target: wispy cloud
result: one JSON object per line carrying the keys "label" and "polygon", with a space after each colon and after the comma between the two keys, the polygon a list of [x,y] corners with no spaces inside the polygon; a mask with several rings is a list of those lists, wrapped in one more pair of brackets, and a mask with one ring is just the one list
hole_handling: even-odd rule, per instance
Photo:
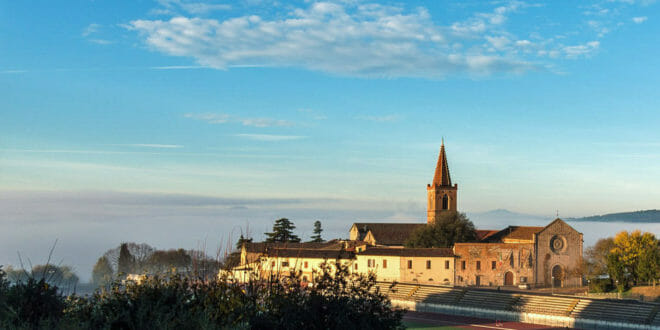
{"label": "wispy cloud", "polygon": [[642,17],[633,17],[632,19],[634,23],[639,24],[643,23],[643,22],[647,21],[648,17],[644,16],[640,16]]}
{"label": "wispy cloud", "polygon": [[97,35],[99,35],[98,34],[102,27],[102,25],[97,23],[91,23],[84,28],[81,34],[81,36],[85,38],[90,42],[101,45],[107,45],[113,43],[113,42],[109,40],[96,37],[91,37]]}
{"label": "wispy cloud", "polygon": [[170,14],[175,14],[181,11],[191,14],[205,14],[211,12],[220,10],[223,11],[231,9],[231,5],[219,3],[210,3],[180,0],[157,0],[160,6],[152,11],[152,13],[165,15]]}
{"label": "wispy cloud", "polygon": [[586,56],[589,56],[598,50],[600,45],[600,41],[591,41],[584,44],[570,46],[566,46],[562,48],[563,53],[569,58],[574,58]]}
{"label": "wispy cloud", "polygon": [[199,120],[205,121],[212,124],[222,124],[230,122],[235,122],[240,123],[244,126],[259,127],[274,127],[278,126],[280,127],[293,126],[292,122],[286,120],[267,118],[242,118],[226,114],[216,113],[189,113],[184,115],[184,117]]}
{"label": "wispy cloud", "polygon": [[296,140],[305,138],[305,136],[285,135],[260,134],[235,134],[234,136],[251,140],[260,141],[274,142],[281,141]]}
{"label": "wispy cloud", "polygon": [[390,114],[388,115],[374,116],[372,115],[358,116],[354,118],[364,120],[370,121],[377,122],[395,122],[401,119],[401,116],[397,114]]}

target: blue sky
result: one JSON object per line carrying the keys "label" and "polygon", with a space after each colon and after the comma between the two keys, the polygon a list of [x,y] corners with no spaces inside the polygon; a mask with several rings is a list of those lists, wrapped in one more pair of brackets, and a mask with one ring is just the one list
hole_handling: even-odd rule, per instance
{"label": "blue sky", "polygon": [[[164,202],[214,210],[256,210],[239,216],[261,232],[279,213],[274,210],[332,210],[345,220],[336,226],[341,229],[356,218],[424,219],[425,184],[430,183],[441,139],[445,139],[452,177],[459,186],[459,209],[474,212],[503,208],[528,214],[577,216],[660,207],[660,139],[658,5],[653,1],[518,1],[300,2],[261,1],[209,2],[176,0],[98,1],[0,1],[0,191],[6,201],[30,200],[29,206],[4,215],[4,221],[66,221],[67,212],[56,213],[38,201],[55,200],[75,208],[90,198],[106,202],[95,211],[81,212],[81,221],[136,200],[150,200],[139,215],[153,216]],[[312,211],[299,221],[309,229],[315,216]]]}

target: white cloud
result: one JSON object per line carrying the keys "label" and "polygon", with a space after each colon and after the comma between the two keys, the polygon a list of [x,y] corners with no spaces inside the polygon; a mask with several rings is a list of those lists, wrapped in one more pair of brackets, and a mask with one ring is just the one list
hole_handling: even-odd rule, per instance
{"label": "white cloud", "polygon": [[306,138],[303,136],[285,135],[260,134],[235,134],[234,136],[251,140],[271,142],[284,141],[301,139]]}
{"label": "white cloud", "polygon": [[183,148],[183,146],[181,145],[161,144],[125,144],[125,146],[135,147],[154,148],[174,149],[175,148]]}
{"label": "white cloud", "polygon": [[644,22],[649,18],[645,16],[641,16],[643,17],[633,17],[632,19],[634,23],[639,24],[643,23]]}
{"label": "white cloud", "polygon": [[80,34],[84,37],[86,37],[92,34],[97,33],[101,25],[96,23],[91,23],[86,27],[84,28],[82,33]]}
{"label": "white cloud", "polygon": [[584,44],[571,46],[565,46],[562,50],[568,58],[575,58],[584,56],[588,56],[590,55],[599,49],[600,43],[599,41],[591,41]]}
{"label": "white cloud", "polygon": [[148,46],[155,50],[170,55],[194,58],[199,65],[220,69],[226,69],[233,66],[253,65],[281,67],[297,67],[343,75],[366,77],[417,77],[440,78],[450,74],[481,74],[519,72],[534,69],[535,65],[526,60],[508,56],[508,54],[486,54],[467,50],[460,52],[451,47],[466,34],[481,33],[501,24],[506,20],[506,16],[520,6],[516,3],[497,8],[491,13],[480,14],[466,22],[445,26],[434,24],[427,10],[420,8],[408,13],[401,7],[365,4],[317,2],[306,8],[293,9],[286,17],[269,20],[255,15],[236,17],[223,20],[177,16],[167,20],[134,20],[129,25],[129,29],[139,32]]}
{"label": "white cloud", "polygon": [[273,127],[278,126],[280,127],[293,126],[293,122],[285,120],[268,118],[242,118],[226,114],[212,113],[187,113],[183,117],[207,122],[211,124],[222,124],[230,122],[238,122],[245,126],[260,127]]}
{"label": "white cloud", "polygon": [[158,3],[162,6],[151,11],[155,14],[159,14],[163,15],[170,14],[175,14],[178,10],[182,10],[190,14],[205,14],[211,12],[220,10],[223,11],[231,9],[231,5],[226,4],[214,3],[195,2],[183,0],[158,0]]}

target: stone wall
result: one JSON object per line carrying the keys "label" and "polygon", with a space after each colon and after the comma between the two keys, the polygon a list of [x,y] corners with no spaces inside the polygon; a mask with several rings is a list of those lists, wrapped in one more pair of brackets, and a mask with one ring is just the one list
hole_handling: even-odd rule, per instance
{"label": "stone wall", "polygon": [[454,253],[457,255],[455,267],[456,272],[455,285],[460,286],[474,285],[487,286],[504,286],[507,273],[512,285],[517,285],[523,283],[533,283],[534,267],[534,243],[457,243],[454,247]]}

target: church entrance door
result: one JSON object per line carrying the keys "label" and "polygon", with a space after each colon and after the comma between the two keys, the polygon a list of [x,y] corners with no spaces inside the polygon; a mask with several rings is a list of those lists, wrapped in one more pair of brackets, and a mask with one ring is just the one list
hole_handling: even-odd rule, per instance
{"label": "church entrance door", "polygon": [[514,278],[513,273],[509,271],[510,272],[506,272],[504,278],[504,285],[505,285],[509,286],[514,285]]}
{"label": "church entrance door", "polygon": [[478,275],[476,275],[475,282],[476,286],[480,286],[481,285],[480,280],[480,276]]}
{"label": "church entrance door", "polygon": [[556,287],[562,287],[564,276],[564,272],[561,266],[557,265],[552,268],[552,274],[553,286]]}

